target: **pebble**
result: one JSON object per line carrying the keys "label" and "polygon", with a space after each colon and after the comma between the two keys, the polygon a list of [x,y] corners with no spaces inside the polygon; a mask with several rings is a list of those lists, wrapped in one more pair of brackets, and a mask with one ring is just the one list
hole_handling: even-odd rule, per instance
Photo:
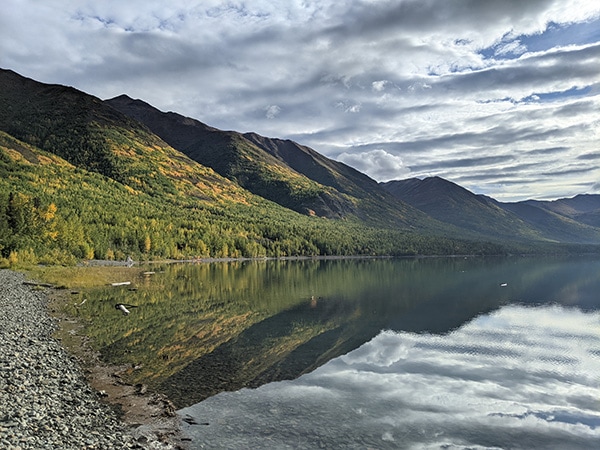
{"label": "pebble", "polygon": [[85,449],[167,449],[162,443],[136,439],[132,430],[120,422],[114,411],[107,405],[99,401],[98,393],[90,388],[77,361],[70,355],[52,335],[57,326],[56,321],[47,313],[47,298],[45,293],[23,284],[25,280],[23,275],[9,270],[0,270],[0,309],[2,313],[0,321],[0,448],[16,450]]}

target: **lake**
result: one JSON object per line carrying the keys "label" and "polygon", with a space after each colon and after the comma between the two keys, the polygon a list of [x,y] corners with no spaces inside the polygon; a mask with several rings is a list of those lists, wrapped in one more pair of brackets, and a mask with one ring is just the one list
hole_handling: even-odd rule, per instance
{"label": "lake", "polygon": [[[559,258],[508,257],[504,258],[446,258],[253,261],[201,264],[174,264],[154,266],[128,286],[111,287],[88,293],[89,299],[81,313],[89,322],[87,330],[107,361],[130,364],[129,382],[142,383],[170,397],[190,423],[184,423],[184,432],[192,438],[192,448],[374,448],[524,448],[590,449],[600,444],[600,261],[599,257]],[[126,317],[114,308],[115,302],[136,305]]]}

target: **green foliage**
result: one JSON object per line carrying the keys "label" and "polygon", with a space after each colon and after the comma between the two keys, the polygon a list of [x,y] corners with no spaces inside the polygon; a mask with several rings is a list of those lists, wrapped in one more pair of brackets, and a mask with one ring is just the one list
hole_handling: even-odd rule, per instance
{"label": "green foliage", "polygon": [[[503,250],[499,247],[409,234],[398,231],[365,227],[357,223],[334,221],[301,215],[269,202],[253,198],[254,204],[234,200],[206,201],[168,190],[159,196],[153,187],[149,193],[133,190],[128,186],[92,172],[75,168],[61,160],[2,134],[0,138],[0,172],[5,175],[0,181],[0,257],[19,261],[71,263],[81,259],[125,259],[129,254],[137,259],[184,259],[198,257],[269,257],[335,255],[398,255],[424,253],[447,254],[457,252],[496,253]],[[22,157],[22,153],[15,149],[23,146],[45,163],[33,164]]]}

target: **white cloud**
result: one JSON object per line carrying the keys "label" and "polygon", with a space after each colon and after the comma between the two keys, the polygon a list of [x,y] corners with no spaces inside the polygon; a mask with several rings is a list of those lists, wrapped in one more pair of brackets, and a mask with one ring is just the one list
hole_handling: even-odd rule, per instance
{"label": "white cloud", "polygon": [[381,149],[376,149],[365,152],[357,153],[348,153],[344,152],[336,156],[338,160],[358,169],[375,179],[382,181],[388,181],[394,179],[401,179],[405,177],[410,173],[409,169],[405,166],[401,157],[389,153]]}
{"label": "white cloud", "polygon": [[273,119],[277,117],[280,113],[281,112],[281,108],[279,106],[275,105],[269,105],[269,106],[265,108],[266,113],[265,116],[269,119]]}
{"label": "white cloud", "polygon": [[446,336],[385,331],[353,352],[332,360],[311,373],[294,380],[268,384],[256,389],[246,389],[233,393],[222,393],[180,411],[202,420],[209,420],[211,426],[187,429],[197,443],[218,442],[226,448],[280,448],[293,442],[296,447],[397,448],[399,441],[403,448],[589,448],[600,439],[600,415],[597,408],[598,374],[600,370],[600,314],[554,306],[530,308],[521,306],[508,306],[488,315],[483,315]]}
{"label": "white cloud", "polygon": [[373,91],[380,92],[385,90],[387,84],[388,86],[389,82],[390,81],[384,80],[380,80],[376,81],[373,81],[372,83],[372,87]]}
{"label": "white cloud", "polygon": [[[387,155],[380,157],[381,168],[371,166],[377,154],[353,159],[379,180],[423,160],[440,166],[435,173],[446,177],[487,175],[473,166],[446,170],[453,161],[512,152],[517,161],[522,153],[558,145],[572,149],[563,155],[564,169],[571,166],[578,155],[591,149],[590,129],[600,118],[598,107],[566,115],[561,110],[573,104],[573,98],[558,95],[544,105],[545,96],[578,87],[588,89],[582,98],[598,106],[600,51],[597,32],[587,22],[600,19],[600,4],[584,0],[546,0],[491,2],[429,0],[377,1],[334,0],[328,1],[298,0],[286,2],[160,1],[5,0],[0,18],[0,65],[41,81],[70,85],[105,99],[123,93],[145,100],[163,110],[174,110],[220,128],[257,132],[271,137],[296,138],[326,155],[353,155],[361,148],[383,150]],[[517,184],[503,184],[502,197],[552,195],[558,192],[525,172],[512,172],[513,181],[534,187],[526,192]],[[593,183],[599,174],[589,172],[578,179],[565,173],[553,178],[563,195],[578,193],[582,182]],[[479,179],[477,186],[502,186],[500,176]],[[541,171],[554,170],[549,161],[539,160]],[[535,120],[531,118],[531,102],[540,109]],[[587,126],[573,127],[571,120]],[[497,173],[507,169],[498,164]]]}

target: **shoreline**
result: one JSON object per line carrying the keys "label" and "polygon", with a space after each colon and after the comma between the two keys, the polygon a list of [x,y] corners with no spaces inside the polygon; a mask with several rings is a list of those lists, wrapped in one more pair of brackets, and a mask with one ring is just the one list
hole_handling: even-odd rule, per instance
{"label": "shoreline", "polygon": [[[99,259],[89,260],[82,260],[76,266],[83,267],[111,266],[122,267],[129,267],[158,264],[195,263],[210,263],[233,262],[268,261],[289,261],[332,260],[355,259],[382,259],[405,258],[419,258],[419,255],[411,256],[394,256],[354,255],[343,256],[329,255],[324,255],[320,256],[294,256],[272,257],[227,257],[223,258],[213,257],[205,257],[181,259],[147,260],[132,261],[120,260],[103,260]],[[468,255],[452,255],[458,257]]]}
{"label": "shoreline", "polygon": [[120,379],[119,372],[127,368],[105,365],[88,345],[86,336],[80,333],[82,326],[75,318],[59,312],[59,303],[67,301],[65,292],[29,283],[24,274],[3,268],[0,272],[0,283],[3,287],[0,297],[0,307],[4,316],[0,337],[0,446],[12,450],[50,448],[73,449],[186,449],[179,418],[173,406],[166,397],[146,392],[144,386],[131,386]]}

